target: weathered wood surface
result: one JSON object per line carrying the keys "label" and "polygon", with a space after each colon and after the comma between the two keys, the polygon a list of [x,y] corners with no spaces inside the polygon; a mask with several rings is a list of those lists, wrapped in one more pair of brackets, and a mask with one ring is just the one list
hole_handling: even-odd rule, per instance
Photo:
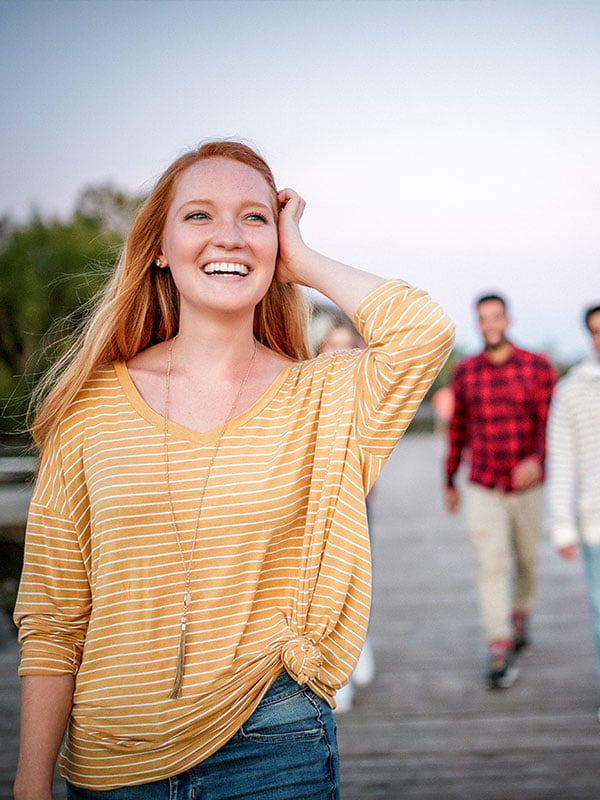
{"label": "weathered wood surface", "polygon": [[553,550],[545,536],[542,543],[538,600],[533,619],[534,648],[522,659],[520,679],[509,691],[489,692],[485,686],[486,653],[477,610],[475,559],[465,533],[462,515],[450,516],[444,511],[440,487],[445,441],[437,436],[408,436],[401,442],[378,482],[374,526],[374,602],[370,636],[375,650],[377,670],[373,685],[358,691],[354,710],[338,718],[340,748],[342,753],[344,800],[400,800],[407,798],[446,800],[600,800],[600,724],[596,717],[600,693],[595,671],[591,626],[581,564],[563,561]]}

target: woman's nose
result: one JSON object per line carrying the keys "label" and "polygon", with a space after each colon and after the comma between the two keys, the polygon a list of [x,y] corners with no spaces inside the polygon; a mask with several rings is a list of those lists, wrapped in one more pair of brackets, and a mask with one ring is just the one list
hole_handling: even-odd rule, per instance
{"label": "woman's nose", "polygon": [[213,242],[219,246],[228,247],[239,247],[244,245],[245,241],[241,227],[235,219],[229,218],[220,219],[214,229],[213,238]]}

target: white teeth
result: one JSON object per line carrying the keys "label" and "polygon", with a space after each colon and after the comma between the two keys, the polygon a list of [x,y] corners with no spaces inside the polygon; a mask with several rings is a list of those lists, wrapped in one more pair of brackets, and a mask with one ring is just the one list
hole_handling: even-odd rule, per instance
{"label": "white teeth", "polygon": [[203,271],[207,274],[234,274],[243,276],[247,275],[249,271],[246,265],[241,263],[219,262],[211,262],[204,266]]}

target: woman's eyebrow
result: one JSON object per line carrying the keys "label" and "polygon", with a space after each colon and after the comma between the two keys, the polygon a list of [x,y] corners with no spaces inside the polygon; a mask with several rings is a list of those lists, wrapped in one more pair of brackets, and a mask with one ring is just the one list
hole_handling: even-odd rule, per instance
{"label": "woman's eyebrow", "polygon": [[[183,208],[188,205],[202,204],[207,205],[214,205],[216,201],[206,198],[198,198],[196,199],[186,200],[181,204],[180,208]],[[250,199],[239,201],[240,206],[260,206],[266,208],[272,208],[269,204],[260,200]]]}

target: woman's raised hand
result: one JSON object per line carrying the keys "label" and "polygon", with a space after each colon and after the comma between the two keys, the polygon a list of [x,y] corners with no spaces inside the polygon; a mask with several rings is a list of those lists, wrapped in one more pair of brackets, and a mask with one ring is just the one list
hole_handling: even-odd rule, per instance
{"label": "woman's raised hand", "polygon": [[277,194],[282,207],[279,216],[278,226],[279,232],[279,253],[275,276],[277,280],[283,283],[297,283],[304,284],[306,279],[302,274],[302,264],[308,260],[310,251],[303,241],[299,228],[299,224],[305,208],[305,202],[298,193],[288,187]]}

